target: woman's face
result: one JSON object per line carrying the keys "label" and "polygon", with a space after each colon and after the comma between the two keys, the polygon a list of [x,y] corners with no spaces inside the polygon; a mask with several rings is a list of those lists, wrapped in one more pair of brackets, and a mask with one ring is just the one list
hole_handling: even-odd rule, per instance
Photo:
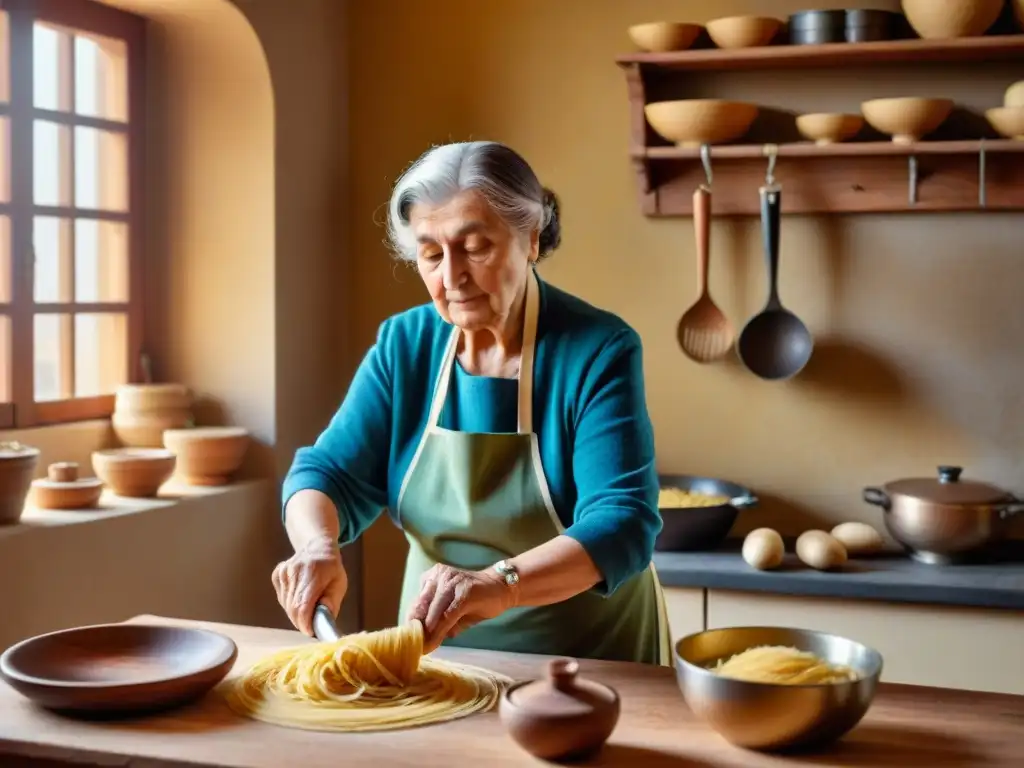
{"label": "woman's face", "polygon": [[440,315],[447,321],[465,330],[493,329],[499,332],[524,295],[529,264],[537,260],[539,232],[527,238],[513,230],[497,215],[476,191],[467,191],[458,194],[444,205],[415,204],[410,211],[410,225],[418,240],[417,263],[418,270]]}

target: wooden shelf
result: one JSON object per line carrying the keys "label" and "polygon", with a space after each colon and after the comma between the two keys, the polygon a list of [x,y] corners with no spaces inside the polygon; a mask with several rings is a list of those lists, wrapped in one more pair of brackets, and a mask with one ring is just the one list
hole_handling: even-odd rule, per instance
{"label": "wooden shelf", "polygon": [[1001,35],[936,41],[915,39],[864,43],[833,43],[817,45],[776,45],[734,50],[710,49],[695,49],[666,53],[632,53],[618,56],[616,62],[623,67],[641,65],[646,68],[682,71],[728,71],[772,68],[785,69],[812,67],[838,67],[895,64],[986,62],[1024,58],[1024,34]]}
{"label": "wooden shelf", "polygon": [[[986,131],[954,126],[951,118],[948,131],[939,132],[932,138],[953,140],[922,141],[908,146],[884,140],[857,141],[820,147],[808,142],[779,144],[775,149],[777,161],[775,177],[783,186],[783,211],[792,214],[866,213],[932,211],[1024,210],[1024,142],[980,138]],[[636,172],[641,210],[647,216],[692,216],[692,192],[706,179],[698,150],[668,146],[647,124],[643,106],[693,79],[692,72],[755,72],[774,69],[809,70],[862,67],[866,65],[918,65],[925,62],[950,67],[963,63],[987,64],[1011,61],[1024,65],[1024,33],[937,41],[919,39],[864,43],[838,43],[813,46],[777,45],[737,50],[695,49],[670,53],[634,53],[617,57],[626,77],[630,114],[630,157]],[[715,216],[744,216],[760,214],[758,189],[764,182],[767,168],[764,144],[750,143],[712,147]],[[773,130],[760,130],[750,136],[774,135]],[[1014,79],[1008,67],[1006,77]]]}

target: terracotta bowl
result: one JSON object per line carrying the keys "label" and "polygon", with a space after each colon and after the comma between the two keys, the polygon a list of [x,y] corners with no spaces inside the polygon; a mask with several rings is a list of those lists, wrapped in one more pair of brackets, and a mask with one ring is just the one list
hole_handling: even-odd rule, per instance
{"label": "terracotta bowl", "polygon": [[891,135],[894,143],[909,144],[919,140],[936,130],[948,117],[952,111],[954,104],[953,100],[914,97],[880,98],[862,103],[862,113],[867,122],[878,131]]}
{"label": "terracotta bowl", "polygon": [[819,145],[827,145],[845,141],[854,137],[862,128],[864,121],[863,117],[858,114],[824,113],[812,113],[798,116],[796,120],[796,125],[801,135]]}
{"label": "terracotta bowl", "polygon": [[212,427],[175,430],[164,432],[164,444],[177,458],[177,472],[185,482],[192,485],[215,486],[229,483],[233,474],[240,468],[250,441],[249,433],[245,429],[234,427]]}
{"label": "terracotta bowl", "polygon": [[1010,85],[1006,90],[1004,96],[1003,106],[1010,107],[1024,107],[1024,80],[1020,80]]}
{"label": "terracotta bowl", "polygon": [[83,509],[96,507],[102,494],[103,482],[97,477],[81,478],[79,474],[79,465],[73,461],[51,464],[48,468],[47,477],[33,481],[31,499],[33,506],[43,509]]}
{"label": "terracotta bowl", "polygon": [[635,45],[642,50],[650,52],[667,52],[687,49],[692,45],[702,30],[701,26],[697,24],[677,22],[660,21],[634,25],[628,28],[628,33],[630,38]]}
{"label": "terracotta bowl", "polygon": [[985,114],[989,122],[996,131],[1005,137],[1017,140],[1024,140],[1024,106],[1016,107],[1000,107],[987,110]]}
{"label": "terracotta bowl", "polygon": [[173,453],[165,449],[132,447],[97,451],[92,454],[93,471],[114,494],[125,497],[145,498],[156,496],[160,488],[173,474],[175,465],[175,457]]}
{"label": "terracotta bowl", "polygon": [[237,646],[230,638],[208,630],[136,624],[110,624],[69,629],[37,636],[13,645],[0,656],[0,676],[15,689],[40,706],[72,714],[101,713],[156,712],[193,701],[212,689],[231,669],[237,656]]}
{"label": "terracotta bowl", "polygon": [[981,36],[998,20],[1003,8],[1003,0],[902,0],[902,9],[910,25],[922,39],[944,39]]}
{"label": "terracotta bowl", "polygon": [[739,138],[746,134],[759,112],[757,105],[746,103],[712,99],[694,99],[650,103],[645,106],[645,115],[652,128],[665,139],[683,147],[694,148],[706,143],[711,144],[725,143]]}
{"label": "terracotta bowl", "polygon": [[163,383],[159,384],[133,384],[120,386],[115,393],[115,411],[127,413],[137,413],[190,411],[193,404],[193,396],[189,388],[180,384]]}
{"label": "terracotta bowl", "polygon": [[768,17],[746,16],[731,16],[712,20],[707,23],[707,28],[709,36],[718,47],[724,49],[734,49],[764,46],[769,44],[783,25],[779,19]]}
{"label": "terracotta bowl", "polygon": [[15,442],[0,442],[0,525],[16,523],[21,517],[36,469],[40,453],[38,449]]}
{"label": "terracotta bowl", "polygon": [[160,413],[129,413],[115,412],[111,419],[112,427],[121,444],[131,447],[147,447],[158,448],[163,446],[163,433],[169,429],[180,429],[188,426],[192,418],[190,410]]}

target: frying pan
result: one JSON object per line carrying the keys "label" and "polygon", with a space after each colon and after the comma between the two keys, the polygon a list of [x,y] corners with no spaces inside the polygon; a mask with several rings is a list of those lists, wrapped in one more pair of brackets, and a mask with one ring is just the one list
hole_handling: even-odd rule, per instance
{"label": "frying pan", "polygon": [[229,637],[207,630],[168,626],[124,623],[96,625],[58,631],[27,639],[8,648],[0,657],[0,678],[39,706],[73,715],[113,716],[159,712],[189,703],[201,697],[221,681],[231,669],[237,657],[237,646]]}
{"label": "frying pan", "polygon": [[778,292],[778,277],[781,199],[781,190],[775,183],[761,188],[762,225],[769,284],[768,299],[762,311],[750,319],[741,332],[737,345],[738,354],[745,367],[760,378],[768,380],[782,380],[791,378],[803,369],[811,357],[813,346],[813,339],[806,325],[794,314],[782,306]]}
{"label": "frying pan", "polygon": [[724,496],[729,499],[728,503],[710,507],[660,508],[664,526],[655,543],[655,550],[664,552],[713,551],[725,540],[737,517],[740,510],[756,506],[760,501],[748,488],[726,480],[686,475],[659,475],[659,483],[662,488],[669,487],[711,496]]}

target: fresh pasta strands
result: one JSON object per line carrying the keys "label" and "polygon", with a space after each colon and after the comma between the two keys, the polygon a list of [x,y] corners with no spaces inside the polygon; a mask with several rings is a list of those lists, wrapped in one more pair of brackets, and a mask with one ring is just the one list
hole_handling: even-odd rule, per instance
{"label": "fresh pasta strands", "polygon": [[858,678],[854,671],[846,667],[830,664],[812,653],[785,646],[760,646],[748,649],[716,664],[711,670],[722,676],[749,682],[753,682],[798,685],[836,683],[853,681]]}
{"label": "fresh pasta strands", "polygon": [[256,663],[232,684],[227,693],[228,704],[236,713],[256,720],[300,729],[347,732],[391,730],[448,721],[492,709],[510,678],[476,667],[423,656],[423,627],[419,621],[405,625],[376,632],[348,635],[334,642],[309,644],[276,652]]}

